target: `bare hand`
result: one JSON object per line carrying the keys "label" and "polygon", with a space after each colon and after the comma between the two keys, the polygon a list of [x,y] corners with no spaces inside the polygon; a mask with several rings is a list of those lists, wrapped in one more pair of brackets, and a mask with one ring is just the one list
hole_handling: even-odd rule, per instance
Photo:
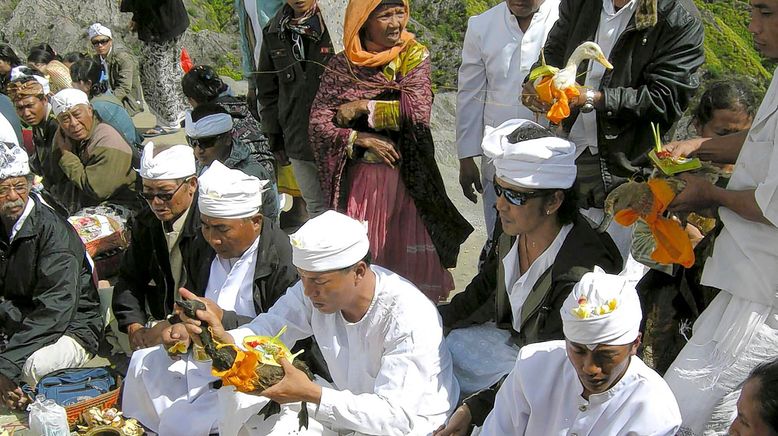
{"label": "bare hand", "polygon": [[706,139],[707,138],[695,138],[687,140],[671,142],[663,146],[663,149],[671,153],[673,157],[690,157],[694,155]]}
{"label": "bare hand", "polygon": [[477,198],[476,192],[483,194],[483,188],[481,182],[481,177],[477,166],[473,157],[460,159],[459,182],[461,186],[464,196],[474,203],[477,203]]}
{"label": "bare hand", "polygon": [[704,178],[685,173],[677,176],[686,181],[686,186],[674,199],[667,208],[675,212],[691,212],[709,208],[713,206],[712,194],[716,187]]}
{"label": "bare hand", "polygon": [[0,397],[4,405],[9,409],[24,410],[29,402],[29,398],[14,382],[4,375],[0,374]]}
{"label": "bare hand", "polygon": [[259,393],[259,395],[264,396],[280,404],[304,401],[319,405],[321,398],[321,387],[309,379],[305,373],[295,367],[286,358],[281,358],[279,362],[283,368],[285,373],[284,378],[277,384]]}
{"label": "bare hand", "polygon": [[209,326],[214,339],[222,343],[234,343],[234,339],[225,331],[221,322],[223,311],[217,304],[208,299],[199,297],[184,288],[180,288],[179,292],[184,299],[189,300],[197,300],[203,302],[206,306],[206,310],[198,310],[196,313],[198,319],[191,319],[184,314],[180,307],[177,308],[179,315],[184,323],[189,336],[197,345],[202,346],[199,340],[199,334],[203,331],[202,328],[208,328],[201,325],[204,323]]}
{"label": "bare hand", "polygon": [[347,127],[350,122],[360,117],[360,116],[368,114],[368,100],[359,100],[347,103],[340,106],[335,117],[336,124],[340,127]]}
{"label": "bare hand", "polygon": [[550,105],[544,102],[539,99],[536,91],[532,82],[529,81],[523,85],[521,101],[523,105],[535,113],[539,113],[546,114],[550,108]]}
{"label": "bare hand", "polygon": [[472,416],[469,408],[466,403],[458,408],[448,421],[446,425],[441,426],[433,432],[433,436],[464,436],[469,433],[472,420]]}
{"label": "bare hand", "polygon": [[384,161],[388,165],[391,167],[400,159],[400,154],[396,149],[393,141],[386,137],[370,133],[358,132],[355,144],[370,150]]}
{"label": "bare hand", "polygon": [[183,342],[188,349],[190,342],[190,340],[188,332],[184,323],[179,323],[177,324],[169,325],[162,333],[161,337],[162,343],[166,349],[169,348],[178,343]]}
{"label": "bare hand", "polygon": [[275,158],[278,165],[279,166],[286,166],[291,164],[286,153],[284,149],[282,149],[277,151],[273,152]]}

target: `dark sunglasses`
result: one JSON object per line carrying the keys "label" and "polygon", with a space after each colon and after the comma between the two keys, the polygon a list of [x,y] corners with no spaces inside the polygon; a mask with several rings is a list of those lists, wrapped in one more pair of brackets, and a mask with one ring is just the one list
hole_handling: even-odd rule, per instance
{"label": "dark sunglasses", "polygon": [[186,179],[180,184],[178,186],[174,191],[167,193],[159,193],[141,192],[140,195],[142,198],[148,202],[152,202],[155,197],[159,199],[164,202],[169,202],[180,189],[183,185],[187,183],[192,177]]}
{"label": "dark sunglasses", "polygon": [[106,44],[111,40],[109,39],[101,39],[97,40],[92,40],[91,43],[93,46],[97,46]]}
{"label": "dark sunglasses", "polygon": [[204,149],[210,148],[214,146],[216,141],[221,135],[214,136],[198,138],[195,138],[188,136],[186,138],[188,145],[193,148],[198,147]]}
{"label": "dark sunglasses", "polygon": [[546,196],[548,194],[544,191],[520,192],[503,187],[495,182],[493,182],[495,192],[497,197],[504,196],[509,203],[516,206],[521,206],[527,203],[529,199]]}

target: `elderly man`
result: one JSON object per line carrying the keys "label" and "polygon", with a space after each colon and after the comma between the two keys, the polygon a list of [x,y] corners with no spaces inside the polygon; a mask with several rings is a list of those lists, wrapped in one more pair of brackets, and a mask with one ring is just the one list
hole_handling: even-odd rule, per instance
{"label": "elderly man", "polygon": [[496,199],[492,185],[494,166],[486,159],[482,159],[481,166],[483,173],[481,178],[474,157],[482,155],[481,144],[486,126],[495,127],[510,119],[534,119],[534,114],[521,103],[521,87],[532,66],[537,60],[541,49],[551,28],[558,18],[559,0],[505,0],[484,13],[469,19],[462,52],[462,62],[459,70],[457,100],[457,141],[460,164],[460,182],[465,196],[473,202],[478,200],[473,188],[483,193],[483,206],[488,238],[492,238],[497,213],[495,209]]}
{"label": "elderly man", "polygon": [[[365,225],[336,211],[329,211],[310,220],[291,236],[294,264],[302,277],[271,309],[240,328],[226,332],[216,313],[209,310],[197,312],[198,318],[209,325],[218,341],[239,344],[249,335],[275,335],[286,325],[281,338],[287,345],[313,334],[320,347],[334,382],[330,388],[311,381],[300,371],[283,360],[285,378],[278,384],[260,393],[261,397],[235,393],[226,389],[220,393],[224,414],[219,422],[222,435],[234,435],[241,431],[259,435],[287,434],[297,430],[297,419],[287,422],[284,414],[265,421],[259,417],[252,419],[268,398],[283,404],[304,401],[316,409],[311,415],[319,432],[333,431],[393,435],[426,435],[442,424],[455,405],[460,391],[452,371],[451,357],[444,342],[440,320],[434,305],[411,283],[386,269],[370,264],[369,243]],[[188,320],[187,325],[190,335],[200,333],[199,320]]]}
{"label": "elderly man", "polygon": [[143,111],[143,105],[140,81],[140,72],[137,61],[133,55],[126,51],[114,46],[111,30],[99,23],[94,23],[87,30],[88,36],[96,54],[96,58],[103,66],[106,81],[112,94],[116,97],[131,116]]}
{"label": "elderly man", "polygon": [[639,330],[642,314],[637,292],[625,278],[608,274],[596,267],[593,272],[585,274],[564,301],[561,311],[565,340],[538,343],[523,347],[512,371],[498,392],[495,408],[487,419],[481,432],[483,436],[564,434],[571,435],[643,435],[674,436],[682,423],[677,403],[667,384],[635,355],[640,344],[641,334]]}
{"label": "elderly man", "polygon": [[[775,75],[748,132],[737,133],[717,138],[702,138],[668,145],[675,155],[697,156],[702,160],[736,165],[726,189],[719,188],[698,177],[683,176],[687,183],[686,188],[670,205],[672,209],[682,211],[717,210],[724,226],[704,267],[701,284],[719,289],[719,293],[696,321],[693,335],[664,376],[679,400],[683,419],[683,430],[692,435],[726,434],[728,426],[736,414],[736,403],[741,385],[757,364],[778,358],[778,270],[775,266],[778,262],[778,197],[775,192],[778,184],[778,75]],[[778,60],[778,0],[752,0],[750,29],[760,53],[768,58]]]}
{"label": "elderly man", "polygon": [[185,126],[188,144],[194,149],[198,164],[199,172],[203,171],[215,161],[219,161],[229,168],[239,170],[250,176],[266,181],[267,185],[263,192],[262,199],[262,213],[265,218],[274,222],[278,221],[279,210],[278,205],[278,193],[275,180],[271,173],[263,166],[259,162],[256,156],[251,153],[251,148],[233,136],[233,123],[232,116],[220,105],[213,103],[206,103],[197,106],[194,110],[186,115]]}
{"label": "elderly man", "polygon": [[136,218],[131,229],[132,241],[123,258],[118,280],[114,288],[112,306],[120,330],[127,333],[133,349],[150,347],[162,343],[161,332],[170,326],[166,318],[172,314],[179,287],[187,286],[187,272],[197,273],[208,266],[214,252],[199,235],[200,229],[200,218],[197,206],[197,183],[195,159],[192,149],[188,145],[158,146],[150,142],[145,146],[141,161],[140,175],[143,186],[141,194],[149,206],[142,210]]}
{"label": "elderly man", "polygon": [[57,163],[62,175],[58,180],[44,180],[44,184],[72,213],[86,206],[93,206],[106,202],[126,207],[132,210],[140,208],[140,204],[137,199],[136,182],[137,173],[133,168],[133,149],[115,129],[95,116],[87,95],[82,91],[75,89],[65,89],[51,97],[52,110],[59,124],[59,128],[53,142],[52,160]]}
{"label": "elderly man", "polygon": [[25,410],[28,399],[19,387],[23,382],[34,386],[40,378],[53,371],[65,368],[83,366],[97,350],[102,323],[97,292],[92,277],[92,269],[79,236],[68,222],[59,216],[35,194],[31,193],[32,180],[26,152],[18,146],[9,149],[5,144],[0,144],[0,272],[0,290],[4,298],[0,306],[0,327],[8,339],[0,355],[0,397],[6,407]]}
{"label": "elderly man", "polygon": [[[234,328],[251,321],[256,315],[267,311],[298,277],[292,263],[292,253],[288,237],[274,224],[260,214],[263,182],[238,170],[231,170],[215,160],[200,178],[198,199],[202,236],[215,252],[200,261],[201,266],[196,270],[188,269],[186,286],[192,293],[182,288],[180,294],[190,297],[200,296],[222,325]],[[201,348],[179,360],[172,360],[167,349],[180,342],[186,348],[190,346],[189,336],[175,314],[160,334],[163,345],[138,351],[133,354],[124,387],[123,408],[126,415],[137,418],[144,425],[161,435],[207,435],[217,429],[217,411],[213,403],[216,399],[215,379],[210,375],[210,361],[201,361]]]}

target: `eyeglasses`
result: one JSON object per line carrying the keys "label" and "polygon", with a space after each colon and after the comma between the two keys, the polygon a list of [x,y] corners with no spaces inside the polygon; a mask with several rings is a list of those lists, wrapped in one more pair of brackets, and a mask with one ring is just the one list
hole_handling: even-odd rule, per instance
{"label": "eyeglasses", "polygon": [[521,192],[509,189],[501,186],[494,181],[494,188],[497,198],[504,195],[506,200],[511,204],[517,206],[521,206],[527,203],[528,200],[532,198],[542,197],[546,195],[546,192],[541,191]]}
{"label": "eyeglasses", "polygon": [[13,191],[18,195],[23,195],[27,193],[29,188],[26,183],[20,183],[15,185],[8,185],[0,186],[0,197],[6,197]]}
{"label": "eyeglasses", "polygon": [[186,179],[180,184],[178,186],[174,191],[167,193],[161,193],[141,192],[140,194],[143,199],[150,203],[153,202],[154,198],[158,198],[164,202],[168,202],[172,200],[172,199],[182,186],[188,182],[192,177]]}
{"label": "eyeglasses", "polygon": [[202,149],[206,149],[216,146],[215,141],[222,135],[215,135],[217,136],[203,137],[199,138],[195,138],[188,136],[186,138],[188,145],[193,148],[198,147]]}
{"label": "eyeglasses", "polygon": [[91,41],[91,44],[96,47],[102,45],[104,45],[111,41],[110,39],[96,39]]}

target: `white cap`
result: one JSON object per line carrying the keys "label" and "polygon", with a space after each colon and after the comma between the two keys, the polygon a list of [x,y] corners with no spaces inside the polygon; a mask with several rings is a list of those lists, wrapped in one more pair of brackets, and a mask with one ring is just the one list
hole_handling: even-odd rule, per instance
{"label": "white cap", "polygon": [[100,23],[93,23],[88,29],[88,35],[90,40],[98,36],[105,36],[112,40],[112,33],[110,29],[104,26]]}
{"label": "white cap", "polygon": [[88,105],[90,104],[88,96],[82,91],[77,89],[69,88],[60,91],[50,98],[50,102],[52,106],[52,110],[55,116],[59,115],[70,110],[74,107],[80,104]]}
{"label": "white cap", "polygon": [[214,136],[231,131],[233,127],[233,120],[231,115],[223,113],[218,113],[206,116],[195,122],[192,119],[191,112],[187,111],[185,117],[185,127],[186,135],[193,138],[201,138]]}
{"label": "white cap", "polygon": [[198,204],[200,212],[205,215],[216,218],[237,219],[251,217],[259,213],[262,202],[262,196],[263,188],[268,182],[246,174],[239,170],[229,169],[218,161],[214,161],[199,178],[199,189]]}
{"label": "white cap", "polygon": [[369,251],[369,243],[366,224],[338,212],[329,210],[305,223],[296,233],[289,235],[293,251],[293,264],[304,271],[319,272],[331,271],[349,267],[363,259]]}
{"label": "white cap", "polygon": [[187,145],[157,146],[152,142],[148,142],[144,147],[141,159],[141,167],[139,173],[143,179],[152,180],[169,180],[189,177],[196,174],[196,164],[193,149]]}
{"label": "white cap", "polygon": [[575,153],[576,149],[573,143],[564,139],[552,136],[513,143],[509,141],[508,136],[518,128],[523,127],[535,126],[542,129],[543,127],[529,120],[514,119],[507,121],[495,128],[487,126],[482,144],[484,154],[493,161],[497,176],[515,185],[527,188],[544,189],[567,189],[573,186],[576,176]]}
{"label": "white cap", "polygon": [[624,277],[605,273],[601,268],[595,266],[594,271],[585,274],[575,286],[564,302],[560,311],[563,324],[564,335],[569,340],[576,343],[591,346],[602,344],[607,345],[628,345],[637,339],[642,318],[641,304],[635,287]]}
{"label": "white cap", "polygon": [[9,148],[3,144],[0,144],[0,181],[12,177],[18,177],[30,174],[29,159],[27,154],[22,147],[16,146]]}

